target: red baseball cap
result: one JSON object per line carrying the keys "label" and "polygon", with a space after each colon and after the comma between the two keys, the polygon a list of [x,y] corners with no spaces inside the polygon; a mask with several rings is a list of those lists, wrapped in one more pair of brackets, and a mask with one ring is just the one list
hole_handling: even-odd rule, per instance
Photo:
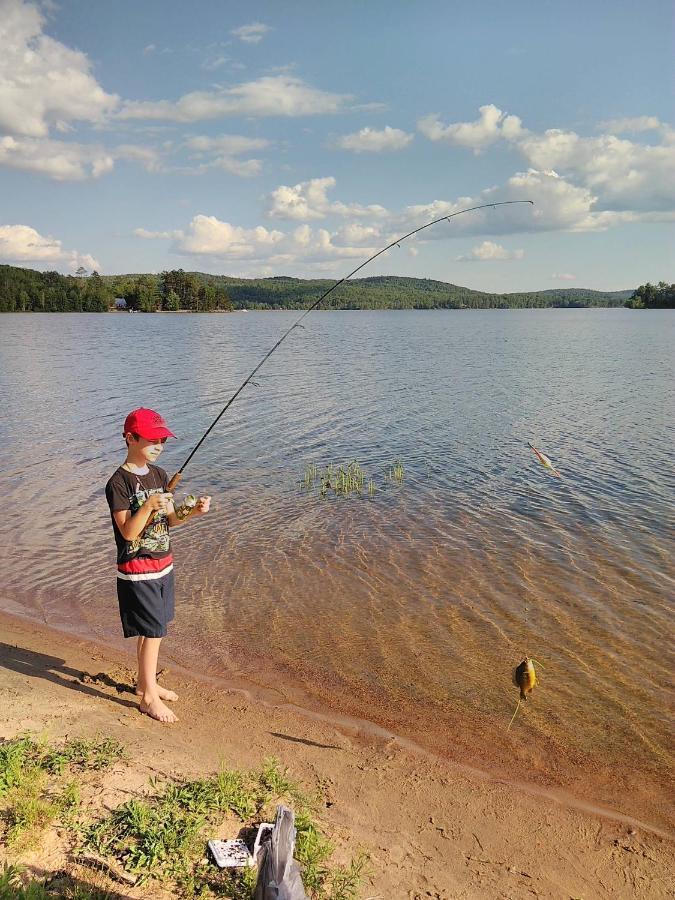
{"label": "red baseball cap", "polygon": [[125,419],[124,428],[124,434],[132,433],[148,440],[153,440],[163,438],[176,437],[169,429],[163,417],[155,411],[147,408],[138,408],[130,413]]}

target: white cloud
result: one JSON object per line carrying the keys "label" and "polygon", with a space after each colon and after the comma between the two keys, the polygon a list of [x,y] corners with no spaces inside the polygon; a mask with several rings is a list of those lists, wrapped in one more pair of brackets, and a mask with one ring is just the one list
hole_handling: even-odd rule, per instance
{"label": "white cloud", "polygon": [[255,22],[232,30],[229,32],[243,42],[256,44],[260,42],[265,35],[272,29],[263,23]]}
{"label": "white cloud", "polygon": [[147,45],[146,46],[143,50],[143,54],[145,55],[149,55],[156,51],[157,49],[156,45],[152,43]]}
{"label": "white cloud", "polygon": [[479,107],[480,118],[473,122],[463,122],[444,125],[434,113],[418,120],[418,130],[432,141],[440,141],[453,146],[466,147],[478,152],[501,138],[515,140],[522,132],[521,120],[517,116],[507,115],[492,103]]}
{"label": "white cloud", "polygon": [[181,122],[190,122],[233,115],[268,116],[299,116],[336,113],[343,110],[350,96],[325,92],[307,85],[300,79],[284,74],[275,76],[268,76],[232,87],[209,91],[199,91],[186,94],[176,101],[138,101],[125,103],[119,115],[124,119],[157,119]]}
{"label": "white cloud", "polygon": [[269,195],[267,216],[295,220],[305,220],[320,219],[330,215],[380,218],[387,215],[387,210],[378,205],[362,206],[358,204],[347,204],[329,201],[327,197],[327,190],[335,186],[335,178],[330,176],[299,183],[293,186],[281,185]]}
{"label": "white cloud", "polygon": [[191,151],[194,158],[203,161],[196,171],[203,171],[213,168],[217,168],[239,177],[252,177],[260,174],[263,165],[259,159],[238,159],[239,155],[268,147],[271,142],[261,138],[252,138],[236,135],[222,135],[217,137],[195,136],[186,140],[185,147]]}
{"label": "white cloud", "polygon": [[115,157],[124,160],[138,162],[149,172],[160,172],[163,168],[160,155],[156,149],[147,146],[126,144],[117,146],[113,152]]}
{"label": "white cloud", "polygon": [[201,69],[202,68],[207,71],[214,71],[220,68],[228,62],[230,58],[226,56],[222,55],[210,59],[206,59],[201,65]]}
{"label": "white cloud", "polygon": [[636,133],[660,129],[662,126],[660,121],[657,117],[651,116],[639,116],[639,117],[615,119],[606,121],[599,125],[605,132],[620,133],[625,133],[632,132]]}
{"label": "white cloud", "polygon": [[101,266],[97,259],[89,254],[80,254],[72,250],[69,257],[68,266],[72,272],[76,272],[80,266],[81,266],[92,271],[97,270],[100,274]]}
{"label": "white cloud", "polygon": [[[209,257],[214,260],[246,262],[246,273],[254,275],[267,267],[296,271],[303,266],[314,271],[323,271],[332,261],[352,258],[362,260],[398,238],[434,220],[486,204],[509,203],[504,206],[492,206],[453,218],[416,236],[416,242],[478,235],[483,240],[459,260],[478,262],[524,259],[523,249],[510,249],[486,237],[540,231],[599,231],[623,222],[642,221],[642,215],[626,211],[595,210],[596,197],[588,187],[575,184],[553,170],[530,169],[515,174],[503,184],[483,191],[479,194],[447,200],[439,199],[393,212],[376,205],[369,206],[330,200],[327,193],[337,185],[334,177],[317,178],[291,186],[281,185],[268,196],[268,216],[302,223],[292,231],[284,231],[265,227],[245,228],[205,215],[195,216],[184,230],[156,232],[136,229],[138,237],[173,239],[172,252],[186,256]],[[314,228],[311,222],[328,217],[346,220],[336,229]],[[203,138],[196,145],[208,148],[219,139]],[[417,246],[406,245],[409,253],[417,255]]]}
{"label": "white cloud", "polygon": [[251,229],[242,228],[220,220],[213,216],[197,215],[192,220],[187,230],[177,245],[177,251],[190,255],[202,255],[241,258],[251,256],[262,249],[268,250],[284,239],[283,233],[275,230],[269,230],[261,226]]}
{"label": "white cloud", "polygon": [[634,217],[625,213],[607,212],[594,213],[595,196],[589,189],[572,184],[554,171],[542,171],[531,169],[526,172],[516,173],[502,185],[488,189],[473,197],[461,197],[453,201],[437,200],[427,204],[407,207],[398,215],[391,218],[388,226],[401,235],[432,220],[483,204],[532,200],[534,205],[523,203],[479,210],[451,219],[447,226],[441,225],[420,234],[420,240],[434,240],[466,234],[495,235],[543,231],[577,231],[600,230],[623,221],[633,221]]}
{"label": "white cloud", "polygon": [[551,128],[542,135],[530,134],[518,143],[519,150],[533,167],[544,169],[553,169],[582,184],[597,196],[596,206],[598,210],[632,211],[637,212],[675,210],[675,145],[646,145],[619,138],[613,135],[605,135],[595,138],[582,138],[574,132]]}
{"label": "white cloud", "polygon": [[481,244],[472,248],[469,254],[457,256],[456,260],[462,262],[478,262],[512,260],[524,259],[524,250],[520,249],[509,251],[501,245],[486,240]]}
{"label": "white cloud", "polygon": [[[505,140],[521,153],[531,168],[543,172],[554,172],[565,179],[570,190],[589,191],[595,226],[601,225],[601,212],[621,213],[626,218],[661,221],[665,214],[675,213],[675,132],[655,117],[649,116],[612,120],[603,124],[606,129],[618,132],[655,132],[656,144],[646,144],[620,138],[610,132],[589,139],[571,131],[553,128],[541,133],[527,131],[517,116],[505,116],[496,106],[489,104],[480,108],[481,116],[477,122],[444,125],[433,115],[420,120],[418,127],[429,139],[472,149],[476,152],[499,140]],[[611,224],[611,216],[604,216],[604,226]]]}
{"label": "white cloud", "polygon": [[573,274],[567,273],[552,273],[551,278],[555,280],[571,281],[576,280],[577,276]]}
{"label": "white cloud", "polygon": [[189,149],[202,153],[218,152],[230,156],[234,156],[265,148],[271,144],[268,140],[260,138],[252,138],[236,135],[222,135],[217,137],[199,136],[194,136],[186,140],[185,146]]}
{"label": "white cloud", "polygon": [[0,165],[44,175],[58,181],[75,181],[98,177],[112,170],[114,163],[113,155],[102,146],[71,143],[48,139],[18,138],[7,136],[0,138]]}
{"label": "white cloud", "polygon": [[[214,216],[198,215],[191,220],[186,229],[182,230],[160,232],[137,228],[133,233],[138,237],[148,239],[173,239],[172,253],[194,257],[208,257],[214,260],[242,261],[273,266],[304,264],[318,265],[334,260],[357,258],[362,259],[372,254],[373,248],[364,244],[367,237],[366,229],[362,231],[343,229],[335,233],[323,228],[314,229],[305,223],[287,233],[259,226],[249,229],[243,228],[221,220]],[[347,243],[351,237],[356,244]]]}
{"label": "white cloud", "polygon": [[370,246],[376,243],[383,243],[383,239],[381,231],[379,227],[370,225],[365,225],[358,223],[349,223],[338,229],[333,235],[333,239],[336,244],[340,246]]}
{"label": "white cloud", "polygon": [[45,20],[37,5],[19,0],[2,0],[0,7],[0,44],[2,51],[0,58],[0,132],[29,137],[46,137],[51,126],[63,130],[73,121],[100,122],[117,107],[119,98],[104,91],[91,73],[91,65],[85,54],[72,49],[42,33]]}
{"label": "white cloud", "polygon": [[379,152],[403,149],[412,142],[415,136],[399,129],[387,126],[382,130],[377,130],[366,127],[357,132],[340,137],[336,142],[336,146],[342,149],[357,152]]}
{"label": "white cloud", "polygon": [[97,260],[90,255],[80,253],[74,250],[67,250],[63,248],[61,241],[49,236],[44,236],[30,226],[19,224],[12,225],[0,225],[0,260],[7,263],[21,263],[30,262],[53,265],[65,264],[74,272],[81,264],[90,269],[100,269],[100,265]]}
{"label": "white cloud", "polygon": [[152,231],[142,228],[136,228],[133,232],[134,236],[144,239],[178,239],[182,237],[184,233],[180,230],[166,231]]}
{"label": "white cloud", "polygon": [[262,162],[257,159],[239,160],[232,157],[220,156],[215,158],[210,165],[213,168],[217,168],[230,174],[243,178],[254,177],[260,174],[262,170]]}

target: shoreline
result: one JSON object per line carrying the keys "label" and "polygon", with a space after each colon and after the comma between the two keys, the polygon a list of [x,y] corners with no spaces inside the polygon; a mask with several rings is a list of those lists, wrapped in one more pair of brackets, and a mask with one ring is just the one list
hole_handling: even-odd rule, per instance
{"label": "shoreline", "polygon": [[[175,726],[162,726],[141,715],[119,685],[130,673],[131,654],[2,612],[0,737],[11,738],[27,730],[47,733],[50,738],[108,733],[130,745],[135,781],[142,786],[144,773],[158,766],[176,775],[213,770],[222,760],[239,767],[255,766],[265,756],[276,755],[292,774],[311,786],[329,785],[330,799],[322,816],[342,853],[362,847],[371,854],[372,879],[363,896],[386,898],[532,896],[532,888],[542,897],[665,897],[673,874],[673,836],[659,828],[547,789],[502,778],[438,756],[365,720],[344,719],[256,698],[247,688],[221,685],[172,664],[167,682],[184,697],[175,707],[181,721]],[[37,857],[27,863],[46,868]]]}
{"label": "shoreline", "polygon": [[[160,655],[160,667],[200,686],[241,696],[247,702],[264,710],[284,711],[341,731],[365,745],[369,741],[391,744],[438,765],[445,766],[459,774],[491,784],[500,784],[527,795],[553,803],[567,809],[599,817],[632,828],[639,828],[665,840],[675,842],[675,832],[657,824],[629,814],[602,802],[584,798],[545,778],[542,783],[511,776],[497,766],[492,770],[460,761],[453,753],[441,754],[417,740],[373,720],[340,712],[296,687],[283,684],[276,688],[267,683],[250,681],[242,677],[231,677],[198,671],[177,661],[169,648]],[[67,642],[73,641],[97,654],[118,658],[116,664],[131,668],[135,665],[134,641],[120,639],[114,647],[96,639],[0,610],[0,633],[7,633],[7,626],[37,628]],[[295,692],[296,700],[288,697]],[[462,752],[461,742],[457,749]]]}

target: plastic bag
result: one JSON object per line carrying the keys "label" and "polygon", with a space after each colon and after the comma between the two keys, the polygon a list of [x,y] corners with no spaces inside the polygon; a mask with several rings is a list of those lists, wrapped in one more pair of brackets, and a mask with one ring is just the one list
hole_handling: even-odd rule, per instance
{"label": "plastic bag", "polygon": [[276,821],[270,836],[261,842],[258,863],[258,878],[253,900],[308,900],[302,884],[299,868],[293,857],[296,833],[294,825],[294,812],[281,804],[277,809]]}

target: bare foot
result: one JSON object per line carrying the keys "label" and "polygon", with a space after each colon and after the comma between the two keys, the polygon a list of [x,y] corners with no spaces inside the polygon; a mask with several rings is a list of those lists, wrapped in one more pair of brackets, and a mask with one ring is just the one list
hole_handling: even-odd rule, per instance
{"label": "bare foot", "polygon": [[[162,687],[157,684],[157,693],[160,699],[164,701],[174,702],[174,701],[178,700],[178,695],[173,691]],[[137,687],[135,691],[136,696],[142,697],[144,692]]]}
{"label": "bare foot", "polygon": [[165,723],[172,724],[178,722],[178,718],[162,701],[159,697],[152,697],[154,698],[142,699],[139,708],[141,712],[158,721]]}

